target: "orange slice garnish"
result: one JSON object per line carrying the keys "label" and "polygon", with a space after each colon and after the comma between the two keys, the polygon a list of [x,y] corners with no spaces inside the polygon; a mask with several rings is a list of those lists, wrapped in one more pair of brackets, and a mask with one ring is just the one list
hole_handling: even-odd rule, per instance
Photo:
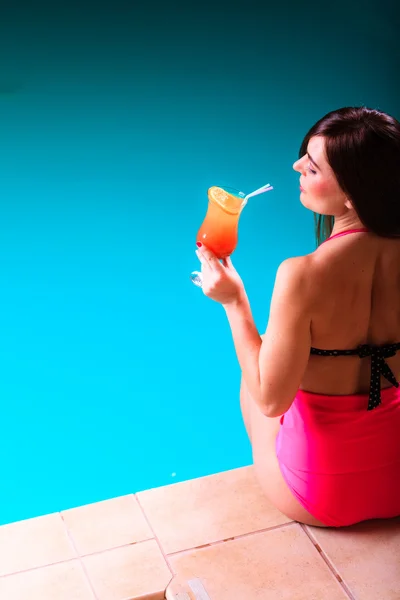
{"label": "orange slice garnish", "polygon": [[236,214],[239,213],[243,200],[234,196],[226,191],[222,188],[216,186],[212,186],[208,191],[208,195],[209,199],[217,204],[225,211],[232,214]]}

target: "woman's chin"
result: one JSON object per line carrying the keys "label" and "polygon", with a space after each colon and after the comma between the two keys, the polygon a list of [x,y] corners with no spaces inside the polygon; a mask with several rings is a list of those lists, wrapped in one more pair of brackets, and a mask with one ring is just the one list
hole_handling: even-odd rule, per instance
{"label": "woman's chin", "polygon": [[315,207],[309,202],[305,193],[303,191],[300,195],[300,201],[302,205],[306,208],[315,212]]}

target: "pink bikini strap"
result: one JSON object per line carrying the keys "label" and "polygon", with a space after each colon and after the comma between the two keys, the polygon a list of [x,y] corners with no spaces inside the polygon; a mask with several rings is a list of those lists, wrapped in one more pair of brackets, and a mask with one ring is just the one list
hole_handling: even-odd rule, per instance
{"label": "pink bikini strap", "polygon": [[357,229],[352,229],[341,232],[334,235],[332,235],[323,242],[324,243],[327,241],[334,239],[334,238],[344,236],[353,233],[369,233],[369,230],[366,228],[359,228]]}

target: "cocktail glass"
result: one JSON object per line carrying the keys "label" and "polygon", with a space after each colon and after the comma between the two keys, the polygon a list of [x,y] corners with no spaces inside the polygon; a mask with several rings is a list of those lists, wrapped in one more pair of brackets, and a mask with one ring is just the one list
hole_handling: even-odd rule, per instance
{"label": "cocktail glass", "polygon": [[[208,209],[204,220],[197,234],[196,240],[202,243],[209,249],[220,259],[230,256],[234,251],[238,242],[238,225],[240,216],[243,209],[247,202],[246,195],[242,192],[236,189],[229,187],[220,187],[214,186],[208,189]],[[201,272],[195,271],[191,273],[191,281],[200,288],[202,285]]]}

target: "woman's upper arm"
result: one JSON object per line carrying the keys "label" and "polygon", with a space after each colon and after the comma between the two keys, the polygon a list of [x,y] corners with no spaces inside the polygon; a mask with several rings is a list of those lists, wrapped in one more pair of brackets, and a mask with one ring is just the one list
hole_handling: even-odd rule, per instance
{"label": "woman's upper arm", "polygon": [[263,338],[259,358],[261,393],[266,414],[271,417],[280,415],[287,411],[293,401],[304,375],[309,360],[311,343],[311,319],[309,283],[310,256],[288,259],[281,264],[277,272],[270,308],[270,314],[267,328]]}

